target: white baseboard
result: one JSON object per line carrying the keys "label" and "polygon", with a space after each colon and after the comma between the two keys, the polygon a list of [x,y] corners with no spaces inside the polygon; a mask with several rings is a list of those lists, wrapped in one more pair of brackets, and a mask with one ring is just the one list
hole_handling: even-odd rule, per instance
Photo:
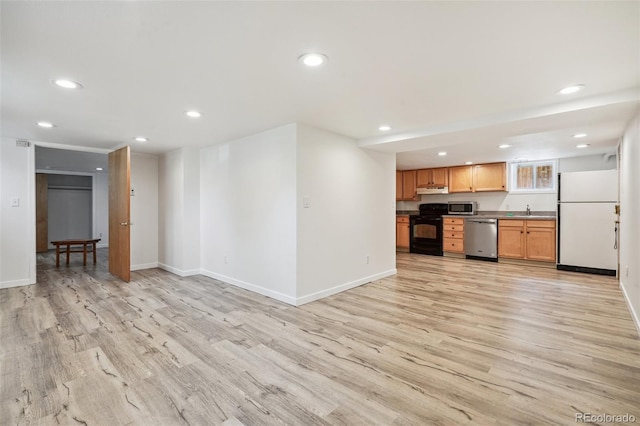
{"label": "white baseboard", "polygon": [[199,269],[187,270],[182,270],[162,263],[158,263],[155,267],[158,267],[162,269],[182,277],[183,277],[201,274]]}
{"label": "white baseboard", "polygon": [[104,242],[106,243],[100,243],[96,244],[96,248],[98,249],[103,248],[108,248],[108,243]]}
{"label": "white baseboard", "polygon": [[338,285],[328,289],[298,298],[294,297],[253,284],[220,274],[205,270],[201,270],[201,274],[211,278],[216,279],[235,286],[264,295],[291,305],[298,306],[341,292],[348,290],[367,283],[393,275],[397,274],[397,269],[393,269],[369,276],[353,281]]}
{"label": "white baseboard", "polygon": [[156,262],[152,263],[142,264],[135,265],[131,265],[130,268],[131,271],[134,271],[146,269],[156,268],[158,267],[158,263]]}
{"label": "white baseboard", "polygon": [[623,295],[628,307],[632,317],[632,319],[636,327],[639,336],[640,338],[640,317],[639,319],[638,314],[634,309],[634,307],[630,299],[623,283],[621,279],[620,283],[620,287],[622,290]]}
{"label": "white baseboard", "polygon": [[10,288],[14,287],[25,286],[33,284],[35,284],[35,281],[31,281],[30,279],[20,279],[22,280],[17,280],[0,282],[0,289]]}
{"label": "white baseboard", "polygon": [[275,299],[291,305],[296,305],[296,298],[282,293],[278,292],[250,283],[203,269],[200,272],[201,274],[214,279],[219,280],[232,285]]}
{"label": "white baseboard", "polygon": [[397,274],[397,270],[396,268],[349,282],[324,290],[304,296],[296,298],[296,306],[298,306],[335,294],[348,290],[373,281]]}

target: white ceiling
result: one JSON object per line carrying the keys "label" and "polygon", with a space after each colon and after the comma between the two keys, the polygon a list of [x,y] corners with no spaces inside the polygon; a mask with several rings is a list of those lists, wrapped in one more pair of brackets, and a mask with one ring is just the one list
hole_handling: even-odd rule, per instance
{"label": "white ceiling", "polygon": [[[358,139],[362,146],[398,153],[399,169],[486,161],[551,158],[612,152],[640,102],[640,2],[395,2],[93,2],[1,1],[2,137],[108,149],[130,144],[134,151],[158,153],[184,146],[207,146],[293,122],[301,122]],[[316,50],[329,56],[329,62],[314,70],[297,63],[299,54]],[[84,84],[83,90],[69,91],[53,86],[51,79],[68,77]],[[576,83],[586,84],[586,89],[574,95],[558,96],[558,89]],[[591,144],[589,148],[577,151],[572,133],[587,132],[590,136],[580,141]],[[197,120],[185,118],[184,110],[199,109],[204,116]],[[54,129],[41,129],[34,124],[42,119],[57,124]],[[377,129],[381,123],[394,127],[385,135]],[[142,144],[132,140],[141,134],[152,140]],[[514,147],[499,151],[497,145],[508,141]],[[442,150],[449,152],[445,158],[436,156]]]}

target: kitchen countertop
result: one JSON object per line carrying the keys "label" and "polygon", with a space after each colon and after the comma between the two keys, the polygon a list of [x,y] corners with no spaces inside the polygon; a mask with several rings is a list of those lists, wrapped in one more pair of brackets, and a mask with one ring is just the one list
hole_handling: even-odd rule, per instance
{"label": "kitchen countertop", "polygon": [[397,216],[404,215],[419,215],[419,211],[417,210],[397,210],[396,213]]}
{"label": "kitchen countertop", "polygon": [[512,212],[500,211],[481,211],[476,215],[445,215],[442,217],[469,218],[478,218],[497,219],[542,220],[556,220],[556,211],[532,211],[530,215],[527,215],[525,211],[516,211]]}

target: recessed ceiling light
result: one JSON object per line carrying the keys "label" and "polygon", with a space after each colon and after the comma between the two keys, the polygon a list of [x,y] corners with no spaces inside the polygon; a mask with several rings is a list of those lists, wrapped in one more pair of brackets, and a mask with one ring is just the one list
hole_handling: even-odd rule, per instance
{"label": "recessed ceiling light", "polygon": [[507,144],[502,144],[498,146],[499,148],[504,149],[511,147],[511,145]]}
{"label": "recessed ceiling light", "polygon": [[468,161],[464,163],[467,165],[471,165],[474,163],[472,161]]}
{"label": "recessed ceiling light", "polygon": [[134,139],[138,142],[147,142],[149,139],[148,138],[139,136],[140,137],[135,137]]}
{"label": "recessed ceiling light", "polygon": [[585,133],[577,133],[579,134],[574,134],[573,137],[576,138],[583,138],[587,136],[587,134]]}
{"label": "recessed ceiling light", "polygon": [[299,62],[309,67],[316,67],[322,64],[328,60],[328,58],[326,55],[318,53],[308,53],[300,56],[298,59]]}
{"label": "recessed ceiling light", "polygon": [[36,124],[41,127],[46,128],[53,128],[54,126],[55,125],[49,122],[40,121],[42,122],[37,122]]}
{"label": "recessed ceiling light", "polygon": [[96,167],[97,172],[98,171],[102,171],[104,169],[101,167]]}
{"label": "recessed ceiling light", "polygon": [[190,111],[185,112],[186,115],[191,118],[199,118],[203,115],[198,111],[194,110],[190,110]]}
{"label": "recessed ceiling light", "polygon": [[56,79],[55,81],[54,79],[54,84],[60,87],[68,89],[79,89],[83,87],[80,83],[67,79]]}
{"label": "recessed ceiling light", "polygon": [[575,146],[577,147],[575,148],[585,148],[589,146],[589,144],[580,144]]}
{"label": "recessed ceiling light", "polygon": [[441,152],[438,152],[438,156],[446,156],[447,154],[447,152],[443,152],[445,151]]}
{"label": "recessed ceiling light", "polygon": [[557,93],[561,94],[572,94],[584,89],[585,85],[583,84],[576,84],[578,85],[574,85],[566,87],[562,89]]}
{"label": "recessed ceiling light", "polygon": [[380,131],[387,131],[391,130],[391,127],[388,125],[381,125],[379,128]]}

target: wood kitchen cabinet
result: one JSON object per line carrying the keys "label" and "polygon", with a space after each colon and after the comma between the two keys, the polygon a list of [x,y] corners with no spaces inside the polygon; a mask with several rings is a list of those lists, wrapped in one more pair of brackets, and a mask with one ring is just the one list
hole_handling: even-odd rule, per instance
{"label": "wood kitchen cabinet", "polygon": [[481,164],[473,166],[474,168],[473,184],[474,192],[497,191],[506,191],[506,163],[492,163],[490,164]]}
{"label": "wood kitchen cabinet", "polygon": [[449,193],[462,192],[477,192],[500,191],[506,191],[506,163],[490,163],[488,164],[483,164],[464,166],[449,167]]}
{"label": "wood kitchen cabinet", "polygon": [[446,252],[464,254],[464,218],[453,218],[447,217],[444,218],[443,237],[443,251]]}
{"label": "wood kitchen cabinet", "polygon": [[404,248],[408,249],[410,244],[410,225],[409,216],[402,215],[396,217],[396,248]]}
{"label": "wood kitchen cabinet", "polygon": [[417,199],[416,184],[416,170],[410,170],[408,171],[396,171],[396,201],[408,200],[412,200],[412,201]]}
{"label": "wood kitchen cabinet", "polygon": [[542,261],[555,262],[556,258],[556,224],[554,220],[530,220],[508,219],[499,219],[498,246],[498,253],[499,257]]}
{"label": "wood kitchen cabinet", "polygon": [[449,167],[448,170],[448,190],[450,193],[461,192],[473,192],[473,166],[458,166],[454,167]]}
{"label": "wood kitchen cabinet", "polygon": [[498,257],[525,259],[525,220],[508,219],[506,220],[500,219],[498,222]]}
{"label": "wood kitchen cabinet", "polygon": [[434,168],[417,170],[416,183],[417,187],[426,188],[431,188],[446,187],[448,184],[448,170],[445,166],[445,168]]}
{"label": "wood kitchen cabinet", "polygon": [[537,220],[527,220],[526,231],[526,258],[530,260],[534,260],[555,262],[556,258],[556,226],[555,221]]}

